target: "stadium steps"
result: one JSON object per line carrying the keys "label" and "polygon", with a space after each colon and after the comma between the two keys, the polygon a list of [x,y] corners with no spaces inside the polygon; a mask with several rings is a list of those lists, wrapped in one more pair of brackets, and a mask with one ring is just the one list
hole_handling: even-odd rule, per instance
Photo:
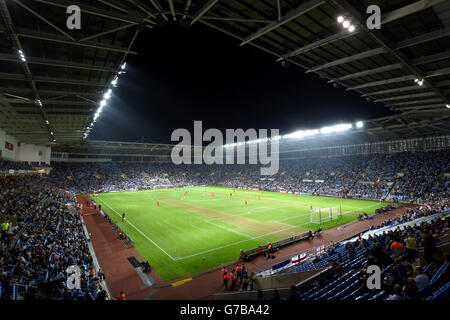
{"label": "stadium steps", "polygon": [[370,160],[366,168],[362,170],[361,171],[357,176],[358,177],[351,187],[346,195],[346,196],[350,196],[353,190],[359,183],[363,178],[363,174],[366,173],[368,173],[372,163],[375,159],[371,159],[373,160]]}
{"label": "stadium steps", "polygon": [[392,185],[385,199],[383,200],[388,201],[389,201],[390,198],[392,193],[395,189],[399,182],[399,178],[396,178],[394,183]]}
{"label": "stadium steps", "polygon": [[329,174],[325,180],[324,178],[324,181],[320,183],[318,187],[311,193],[314,195],[318,195],[318,192],[323,185],[325,185],[325,184],[329,179],[330,181],[331,175]]}

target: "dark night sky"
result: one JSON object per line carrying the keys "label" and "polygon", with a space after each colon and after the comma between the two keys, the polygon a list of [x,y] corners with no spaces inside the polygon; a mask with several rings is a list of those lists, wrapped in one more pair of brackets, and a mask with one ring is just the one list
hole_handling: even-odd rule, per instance
{"label": "dark night sky", "polygon": [[127,57],[127,73],[121,76],[118,87],[113,90],[113,95],[95,125],[89,139],[118,141],[170,143],[171,132],[177,128],[185,128],[193,132],[193,120],[203,120],[203,130],[210,128],[226,129],[231,128],[280,129],[281,135],[300,129],[310,129],[341,122],[363,120],[389,115],[389,110],[378,103],[369,103],[357,93],[347,91],[343,88],[335,88],[315,74],[305,74],[304,70],[296,66],[284,68],[277,62],[275,57],[251,46],[240,47],[238,40],[199,24],[188,30],[174,24],[159,28],[151,29],[139,35],[133,47],[140,54]]}

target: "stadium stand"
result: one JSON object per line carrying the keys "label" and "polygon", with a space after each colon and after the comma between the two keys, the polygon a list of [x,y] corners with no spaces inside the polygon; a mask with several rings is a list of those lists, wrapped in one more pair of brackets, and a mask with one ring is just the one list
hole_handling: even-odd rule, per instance
{"label": "stadium stand", "polygon": [[[64,190],[55,187],[44,178],[38,175],[28,175],[26,176],[16,176],[0,177],[0,211],[3,223],[7,221],[12,223],[8,228],[2,229],[0,248],[0,291],[2,300],[37,300],[46,299],[100,300],[106,298],[106,292],[101,286],[94,270],[92,257],[88,249],[87,240],[83,231],[81,220],[76,211],[70,212],[67,203],[75,204],[74,195]],[[66,268],[71,265],[77,265],[82,269],[81,290],[68,290],[65,285],[66,277]]]}
{"label": "stadium stand", "polygon": [[[284,291],[287,300],[411,300],[424,299],[429,300],[448,299],[450,294],[449,284],[450,280],[449,255],[444,256],[440,249],[435,249],[430,256],[425,253],[425,258],[408,249],[407,242],[411,237],[418,248],[426,247],[427,241],[430,237],[437,247],[444,245],[449,246],[448,237],[450,233],[450,209],[447,202],[444,213],[441,206],[418,210],[417,215],[409,213],[396,219],[396,224],[383,224],[365,234],[353,239],[330,245],[312,260],[308,259],[298,265],[294,264],[277,274],[301,272],[312,270],[324,270],[314,277],[299,284],[297,288]],[[369,276],[366,272],[367,267],[375,265],[380,267],[382,281],[380,289],[368,289],[366,283]],[[393,245],[397,241],[402,242],[404,250],[398,253]],[[227,299],[227,295],[232,295],[234,299],[239,298],[235,293],[219,294],[220,299]],[[267,276],[262,272],[257,277]],[[240,293],[248,297],[250,293]]]}
{"label": "stadium stand", "polygon": [[435,199],[448,199],[449,193],[447,186],[449,181],[445,174],[450,172],[449,163],[450,151],[435,152],[401,153],[382,155],[376,155],[302,159],[280,162],[280,171],[269,180],[261,180],[258,166],[245,165],[229,166],[207,165],[192,167],[188,165],[175,166],[169,163],[55,163],[50,178],[61,187],[77,192],[107,192],[114,191],[151,189],[155,187],[175,187],[201,185],[215,185],[239,188],[253,188],[270,191],[284,191],[308,194],[344,197],[349,196],[356,198],[383,200],[389,197],[394,201],[412,201],[421,203]]}

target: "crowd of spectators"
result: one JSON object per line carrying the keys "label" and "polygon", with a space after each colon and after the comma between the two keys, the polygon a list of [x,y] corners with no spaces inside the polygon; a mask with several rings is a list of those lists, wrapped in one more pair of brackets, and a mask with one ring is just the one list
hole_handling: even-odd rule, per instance
{"label": "crowd of spectators", "polygon": [[11,161],[2,159],[0,159],[0,171],[17,170],[31,170],[31,166],[28,163],[24,162]]}
{"label": "crowd of spectators", "polygon": [[[450,217],[445,215],[420,223],[416,223],[371,235],[367,239],[359,237],[352,241],[346,243],[342,252],[327,261],[330,267],[330,273],[318,277],[299,290],[295,286],[291,286],[291,294],[287,301],[298,301],[304,299],[321,299],[317,296],[309,296],[308,293],[311,288],[327,288],[336,275],[343,274],[349,270],[342,267],[360,259],[358,254],[362,251],[362,271],[359,275],[358,283],[353,292],[349,290],[348,295],[355,299],[359,297],[374,297],[379,294],[386,300],[411,300],[424,299],[433,295],[439,288],[449,283],[450,279],[450,267],[440,269],[450,257],[441,252],[438,246],[450,233]],[[439,203],[434,207],[421,207],[419,211],[411,210],[396,220],[399,223],[407,222],[437,212],[442,212]],[[375,291],[367,286],[367,279],[371,275],[365,272],[368,267],[374,265],[378,266],[382,271],[381,288]],[[318,259],[322,258],[326,259],[335,253],[335,247],[342,245],[331,242]],[[432,278],[439,270],[443,272],[437,282],[431,282]],[[419,258],[419,252],[424,249],[424,265]]]}
{"label": "crowd of spectators", "polygon": [[50,178],[54,183],[62,188],[76,192],[102,192],[202,185],[213,185],[240,188],[252,188],[270,191],[284,191],[295,193],[385,200],[390,193],[390,200],[399,201],[415,201],[421,203],[432,200],[449,198],[448,186],[450,173],[449,162],[449,151],[433,152],[401,153],[392,154],[281,160],[278,173],[271,176],[260,176],[260,165],[175,165],[171,163],[118,163],[114,162],[104,163],[55,163]]}
{"label": "crowd of spectators", "polygon": [[421,205],[419,207],[407,208],[405,213],[396,217],[391,219],[387,219],[378,225],[374,226],[375,225],[371,226],[371,230],[398,225],[423,217],[429,216],[440,212],[444,212],[450,210],[450,203],[449,199],[441,199],[443,200],[436,201]]}
{"label": "crowd of spectators", "polygon": [[[74,195],[68,191],[57,188],[50,183],[47,178],[36,175],[25,175],[21,176],[8,176],[0,177],[0,210],[2,222],[2,230],[0,242],[0,272],[1,300],[65,299],[76,300],[101,300],[106,298],[106,293],[101,286],[93,265],[93,260],[88,248],[87,239],[84,233],[81,220],[76,211],[70,212],[67,203],[75,204]],[[81,268],[81,289],[69,290],[66,285],[68,276],[66,270],[72,264]]]}

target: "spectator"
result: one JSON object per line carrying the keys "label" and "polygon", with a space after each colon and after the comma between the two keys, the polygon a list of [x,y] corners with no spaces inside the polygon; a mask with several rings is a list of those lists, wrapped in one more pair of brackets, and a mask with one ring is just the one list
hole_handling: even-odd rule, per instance
{"label": "spectator", "polygon": [[423,274],[423,270],[421,266],[417,266],[415,270],[415,276],[414,280],[419,292],[426,288],[429,284],[429,280],[428,276],[424,273]]}
{"label": "spectator", "polygon": [[387,300],[406,300],[406,298],[403,294],[402,292],[402,288],[399,284],[395,284],[393,289],[394,293],[393,294],[389,296]]}

